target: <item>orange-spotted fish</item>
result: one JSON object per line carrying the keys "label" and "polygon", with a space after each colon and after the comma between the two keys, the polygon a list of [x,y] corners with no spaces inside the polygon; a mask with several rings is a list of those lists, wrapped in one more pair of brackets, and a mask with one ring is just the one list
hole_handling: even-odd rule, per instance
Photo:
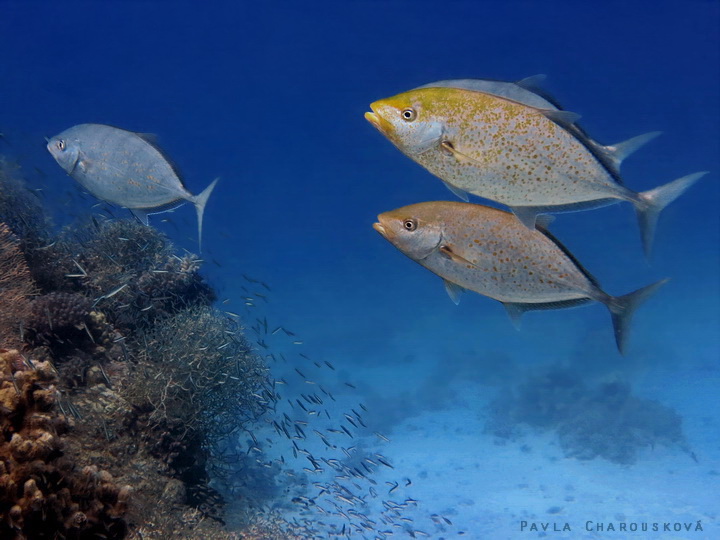
{"label": "orange-spotted fish", "polygon": [[48,140],[47,148],[62,168],[94,196],[110,203],[127,208],[144,224],[148,225],[148,215],[171,210],[189,201],[196,207],[198,223],[199,243],[202,236],[202,224],[205,205],[216,183],[217,178],[200,195],[193,195],[185,188],[178,173],[170,162],[148,136],[101,124],[80,124],[72,127]]}
{"label": "orange-spotted fish", "polygon": [[612,296],[604,292],[596,281],[557,240],[546,231],[541,219],[537,229],[528,229],[508,212],[475,204],[439,201],[416,204],[380,214],[374,228],[404,254],[443,279],[448,293],[456,304],[466,289],[502,302],[516,325],[524,311],[575,307],[592,301],[602,302],[611,312],[617,347],[624,354],[631,319],[637,307],[668,280],[663,280],[623,296]]}
{"label": "orange-spotted fish", "polygon": [[646,192],[634,192],[623,185],[619,171],[623,159],[656,136],[657,132],[645,134],[616,145],[604,146],[594,141],[577,125],[578,115],[560,109],[552,99],[529,89],[527,84],[477,80],[453,80],[434,83],[370,104],[372,111],[365,114],[366,119],[404,153],[437,176],[457,195],[467,201],[467,192],[507,205],[527,228],[534,228],[538,214],[571,211],[603,206],[624,200],[634,204],[640,223],[644,249],[649,255],[659,212],[706,173],[692,174]]}

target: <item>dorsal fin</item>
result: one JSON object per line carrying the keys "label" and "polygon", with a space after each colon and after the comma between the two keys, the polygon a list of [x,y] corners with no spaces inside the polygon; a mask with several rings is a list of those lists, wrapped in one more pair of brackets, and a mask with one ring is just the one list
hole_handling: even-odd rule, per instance
{"label": "dorsal fin", "polygon": [[546,229],[541,232],[557,246],[573,263],[590,282],[594,286],[598,289],[602,289],[598,281],[575,257],[561,242],[548,231]]}
{"label": "dorsal fin", "polygon": [[538,94],[543,94],[542,84],[548,77],[544,74],[536,74],[538,75],[529,76],[515,82],[515,84],[532,92]]}
{"label": "dorsal fin", "polygon": [[150,144],[157,148],[158,140],[157,135],[153,133],[137,133],[136,131],[136,135],[137,135],[144,140]]}
{"label": "dorsal fin", "polygon": [[155,149],[169,165],[179,180],[182,186],[187,190],[181,171],[177,165],[165,152],[158,144],[158,140],[157,135],[150,133],[144,133],[132,132],[137,136]]}
{"label": "dorsal fin", "polygon": [[572,129],[574,123],[575,123],[582,117],[579,114],[568,111],[552,109],[541,109],[540,112],[549,119],[565,129]]}
{"label": "dorsal fin", "polygon": [[615,144],[601,147],[618,172],[624,159],[661,134],[660,130],[643,134]]}
{"label": "dorsal fin", "polygon": [[[501,81],[488,79],[455,79],[449,80],[438,81],[421,86],[415,89],[430,88],[452,88],[472,91],[492,95],[507,100],[538,109],[551,109],[554,107],[558,107],[555,100],[550,96],[538,89],[532,89],[514,82]],[[528,81],[528,85],[535,77],[530,77],[522,81]]]}

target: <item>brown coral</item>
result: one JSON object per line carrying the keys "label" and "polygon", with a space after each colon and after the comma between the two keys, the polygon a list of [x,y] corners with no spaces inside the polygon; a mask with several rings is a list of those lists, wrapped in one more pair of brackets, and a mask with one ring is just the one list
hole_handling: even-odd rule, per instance
{"label": "brown coral", "polygon": [[109,472],[93,467],[86,467],[79,472],[74,464],[63,457],[64,438],[70,427],[70,422],[55,410],[58,378],[49,362],[35,362],[23,359],[18,351],[2,349],[0,356],[0,538],[19,539],[63,537],[68,538],[92,537],[125,538],[127,527],[122,517],[128,507],[129,489],[117,486]]}
{"label": "brown coral", "polygon": [[69,346],[73,348],[87,340],[93,340],[88,328],[89,314],[92,306],[90,300],[80,294],[72,293],[53,292],[36,298],[32,302],[30,315],[27,319],[25,337],[27,341],[33,345],[44,345],[65,350]]}
{"label": "brown coral", "polygon": [[27,317],[30,312],[30,302],[29,297],[36,291],[18,241],[4,222],[0,224],[0,302],[2,306],[0,313],[0,333],[6,345],[18,346],[21,338],[21,321]]}

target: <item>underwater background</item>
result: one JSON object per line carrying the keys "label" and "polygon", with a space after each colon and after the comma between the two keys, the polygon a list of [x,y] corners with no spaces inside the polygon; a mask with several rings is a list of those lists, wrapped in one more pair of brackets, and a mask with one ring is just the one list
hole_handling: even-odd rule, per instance
{"label": "underwater background", "polygon": [[[465,538],[618,538],[607,526],[636,523],[638,538],[719,538],[720,421],[716,415],[720,376],[720,189],[720,2],[695,0],[648,2],[250,2],[201,4],[180,2],[0,2],[0,153],[19,164],[28,187],[42,191],[43,203],[59,227],[102,210],[59,168],[45,148],[45,139],[75,124],[94,122],[153,134],[182,171],[188,189],[195,194],[220,177],[206,208],[201,273],[217,291],[219,308],[240,316],[246,335],[282,386],[282,398],[256,429],[264,461],[283,460],[253,489],[263,494],[257,512],[275,511],[289,522],[308,525],[301,537],[398,537]],[[471,293],[457,307],[448,299],[440,279],[408,260],[371,229],[377,214],[415,202],[456,199],[436,178],[401,154],[362,117],[370,102],[440,79],[488,78],[512,81],[540,73],[548,75],[545,87],[567,110],[582,114],[581,126],[606,145],[657,129],[664,133],[622,164],[626,186],[641,192],[698,170],[711,172],[661,214],[651,261],[644,260],[634,211],[626,202],[591,211],[558,215],[551,230],[611,294],[623,294],[667,276],[672,280],[637,311],[626,356],[616,352],[609,316],[602,305],[527,314],[518,333],[498,303]],[[333,395],[308,422],[303,445],[313,458],[293,457],[293,439],[272,427],[273,416],[301,414],[291,402],[320,385]],[[317,487],[337,481],[332,465],[303,472],[308,462],[349,458],[341,449],[353,446],[376,462],[347,492]],[[181,249],[198,251],[195,212],[188,206],[149,219]],[[234,509],[253,497],[247,488],[233,501],[233,488],[218,486],[226,499],[225,521],[232,529]],[[351,435],[330,432],[329,446],[309,431],[340,428],[346,413],[355,418]],[[247,434],[237,439],[238,452],[249,452]],[[113,209],[113,219],[131,219],[127,210]],[[403,514],[387,523],[381,514]]]}

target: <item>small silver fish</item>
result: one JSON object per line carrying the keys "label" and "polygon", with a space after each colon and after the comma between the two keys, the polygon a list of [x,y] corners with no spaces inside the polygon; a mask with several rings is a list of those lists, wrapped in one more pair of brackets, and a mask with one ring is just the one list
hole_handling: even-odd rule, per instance
{"label": "small silver fish", "polygon": [[516,220],[511,213],[475,204],[439,201],[412,205],[379,215],[374,228],[404,254],[443,279],[449,296],[457,304],[463,291],[470,290],[502,302],[517,327],[524,311],[575,307],[593,301],[602,302],[611,312],[617,347],[624,354],[631,319],[637,307],[668,280],[663,280],[628,294],[616,297],[605,293],[594,278],[584,269],[564,247],[545,230],[542,221],[539,229],[529,229]]}
{"label": "small silver fish", "polygon": [[172,210],[188,201],[194,205],[197,211],[199,242],[201,247],[203,213],[208,199],[219,179],[215,179],[200,195],[193,195],[185,187],[174,167],[148,136],[101,124],[82,124],[71,127],[48,140],[47,149],[63,169],[93,195],[98,198],[118,206],[128,208],[143,224],[148,225],[148,215]]}

